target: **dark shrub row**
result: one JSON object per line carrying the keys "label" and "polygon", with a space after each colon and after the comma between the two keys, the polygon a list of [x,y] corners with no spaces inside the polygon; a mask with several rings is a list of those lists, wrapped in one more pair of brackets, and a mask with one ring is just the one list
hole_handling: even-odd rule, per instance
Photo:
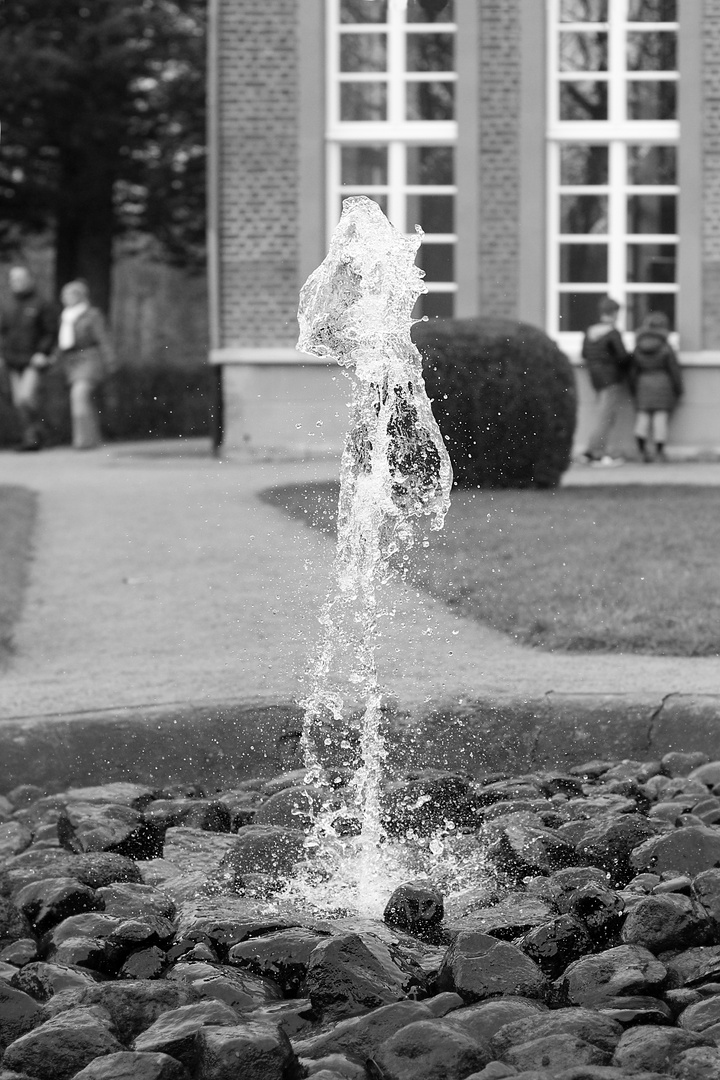
{"label": "dark shrub row", "polygon": [[550,338],[535,326],[501,318],[487,318],[417,323],[412,335],[423,357],[424,377],[436,418],[446,441],[458,486],[495,487],[555,487],[570,463],[577,405],[574,375],[569,361]]}

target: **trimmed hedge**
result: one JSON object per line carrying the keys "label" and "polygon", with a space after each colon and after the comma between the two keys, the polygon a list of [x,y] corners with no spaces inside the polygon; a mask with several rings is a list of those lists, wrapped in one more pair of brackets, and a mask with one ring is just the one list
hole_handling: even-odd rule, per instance
{"label": "trimmed hedge", "polygon": [[[184,368],[167,365],[149,365],[145,367],[123,367],[99,389],[98,398],[103,432],[106,438],[118,440],[204,436],[210,434],[210,422],[213,405],[212,389],[213,373],[207,365]],[[42,413],[47,441],[51,445],[68,444],[71,440],[68,388],[61,372],[51,368],[44,377],[42,395]],[[0,394],[0,446],[12,445],[19,436],[14,415],[6,400]]]}
{"label": "trimmed hedge", "polygon": [[577,405],[575,381],[570,361],[544,332],[533,326],[504,318],[451,319],[415,324],[412,336],[422,355],[425,381],[434,413],[447,444],[457,486],[491,488],[555,487],[570,463]]}

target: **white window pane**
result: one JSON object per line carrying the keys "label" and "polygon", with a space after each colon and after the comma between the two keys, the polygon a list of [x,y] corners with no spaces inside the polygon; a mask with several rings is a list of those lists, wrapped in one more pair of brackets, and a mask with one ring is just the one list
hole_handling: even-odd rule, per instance
{"label": "white window pane", "polygon": [[383,145],[353,145],[341,147],[341,184],[346,185],[385,185],[388,181],[388,147]]}
{"label": "white window pane", "polygon": [[677,69],[677,34],[671,31],[628,32],[626,49],[627,61],[627,68],[631,71],[673,71]]}
{"label": "white window pane", "polygon": [[451,33],[434,34],[409,33],[406,37],[406,62],[407,70],[411,72],[454,72],[454,49],[455,35]]}
{"label": "white window pane", "polygon": [[670,146],[630,145],[627,149],[627,177],[629,185],[672,184],[677,184],[677,146]]}
{"label": "white window pane", "polygon": [[606,296],[606,291],[593,292],[561,293],[559,297],[559,311],[560,319],[558,329],[563,332],[574,331],[585,331],[587,327],[597,322],[599,302]]}
{"label": "white window pane", "polygon": [[383,34],[342,34],[340,41],[340,71],[345,72],[385,72],[387,67],[387,36]]}
{"label": "white window pane", "polygon": [[673,195],[663,195],[640,194],[627,196],[627,232],[631,234],[647,233],[652,234],[675,234],[677,230],[677,197]]}
{"label": "white window pane", "polygon": [[412,185],[428,184],[437,185],[449,185],[455,183],[454,154],[454,146],[407,146],[407,184]]}
{"label": "white window pane", "polygon": [[340,85],[340,121],[384,121],[387,116],[387,88],[385,83],[363,82],[345,82]]}
{"label": "white window pane", "polygon": [[602,283],[607,281],[608,275],[608,249],[607,244],[573,244],[560,244],[560,282],[565,283]]}
{"label": "white window pane", "polygon": [[632,283],[656,283],[671,284],[676,282],[677,245],[673,244],[627,244],[627,280]]}
{"label": "white window pane", "polygon": [[356,24],[361,23],[383,23],[387,21],[388,4],[387,0],[340,0],[340,19],[342,23]]}
{"label": "white window pane", "polygon": [[626,306],[627,314],[627,328],[632,331],[638,329],[649,313],[654,312],[663,312],[668,318],[671,328],[675,326],[676,314],[676,293],[658,293],[648,292],[638,293],[628,292]]}
{"label": "white window pane", "polygon": [[562,81],[559,86],[559,115],[561,120],[568,121],[603,121],[608,119],[608,85],[606,81],[573,81]]}
{"label": "white window pane", "polygon": [[455,244],[425,243],[420,247],[417,260],[418,265],[425,271],[426,281],[431,282],[453,282],[455,278]]}
{"label": "white window pane", "polygon": [[424,316],[430,319],[441,318],[453,318],[455,309],[455,294],[443,292],[430,292],[419,297],[412,314],[412,319],[419,319]]}
{"label": "white window pane", "polygon": [[455,7],[454,0],[408,0],[405,20],[409,23],[427,23],[431,22],[440,23],[455,22]]}
{"label": "white window pane", "polygon": [[426,233],[455,233],[455,197],[451,195],[407,195],[407,217],[408,227],[411,228],[418,223]]}
{"label": "white window pane", "polygon": [[603,22],[608,20],[608,0],[560,0],[560,22]]}
{"label": "white window pane", "polygon": [[677,97],[678,87],[676,81],[628,81],[627,92],[627,114],[629,120],[674,120],[677,115]]}
{"label": "white window pane", "polygon": [[585,186],[590,185],[607,185],[609,180],[609,155],[607,146],[596,146],[584,144],[566,144],[560,147],[560,184],[565,185]]}
{"label": "white window pane", "polygon": [[424,120],[429,121],[454,120],[454,95],[455,83],[429,82],[408,82],[406,96],[406,116],[408,120],[413,121]]}
{"label": "white window pane", "polygon": [[677,0],[629,0],[628,7],[628,21],[635,22],[645,21],[650,22],[677,22]]}
{"label": "white window pane", "polygon": [[606,71],[608,62],[608,36],[606,32],[596,31],[564,31],[559,34],[559,52],[560,70],[565,72]]}
{"label": "white window pane", "polygon": [[608,220],[608,199],[606,195],[591,195],[565,194],[560,196],[560,232],[564,234],[574,234],[578,235],[607,233]]}

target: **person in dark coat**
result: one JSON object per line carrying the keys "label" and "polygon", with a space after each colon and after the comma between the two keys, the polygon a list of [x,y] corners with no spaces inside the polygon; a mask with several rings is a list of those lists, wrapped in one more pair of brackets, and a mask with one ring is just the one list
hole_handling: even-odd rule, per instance
{"label": "person in dark coat", "polygon": [[683,377],[677,356],[668,341],[669,321],[662,311],[649,313],[638,331],[630,365],[630,386],[635,399],[636,411],[635,435],[638,448],[644,461],[651,461],[650,442],[654,442],[657,459],[664,462],[669,417],[683,393]]}
{"label": "person in dark coat", "polygon": [[0,367],[8,378],[11,400],[20,422],[21,434],[20,450],[33,451],[41,448],[41,434],[39,404],[42,376],[49,363],[49,358],[57,332],[57,314],[54,307],[39,296],[33,279],[27,267],[18,265],[11,268],[9,272],[11,299],[0,311]]}
{"label": "person in dark coat", "polygon": [[588,328],[583,341],[582,355],[586,362],[591,383],[598,396],[598,412],[594,428],[583,456],[589,464],[613,465],[622,463],[608,455],[607,449],[609,437],[616,421],[626,380],[629,357],[621,336],[616,326],[620,305],[609,297],[601,299],[599,307],[599,321]]}

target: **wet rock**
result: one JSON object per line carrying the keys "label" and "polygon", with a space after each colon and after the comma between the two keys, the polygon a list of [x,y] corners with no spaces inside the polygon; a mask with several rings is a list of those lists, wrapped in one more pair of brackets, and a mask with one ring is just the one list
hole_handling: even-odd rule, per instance
{"label": "wet rock", "polygon": [[[604,1060],[585,1060],[584,1064],[604,1064],[608,1062],[622,1034],[622,1028],[619,1023],[586,1008],[569,1008],[525,1017],[507,1024],[496,1032],[490,1042],[491,1052],[499,1058],[517,1064],[509,1055],[511,1048],[556,1036],[568,1036],[588,1045],[592,1045],[604,1054]],[[568,1061],[559,1061],[558,1066],[572,1064]],[[541,1067],[538,1062],[533,1067]]]}
{"label": "wet rock", "polygon": [[688,777],[691,780],[698,781],[710,788],[720,783],[720,761],[717,760],[704,763],[691,771]]}
{"label": "wet rock", "polygon": [[77,1008],[52,1018],[16,1040],[7,1047],[3,1059],[3,1066],[8,1069],[27,1073],[39,1080],[68,1080],[97,1057],[121,1051],[123,1047],[110,1032],[109,1017],[100,1010]]}
{"label": "wet rock", "polygon": [[100,913],[89,913],[69,917],[52,930],[43,941],[43,953],[48,960],[55,963],[85,968],[105,974],[111,974],[117,971],[125,956],[130,950],[128,946],[116,942],[116,935],[125,922],[121,919]]}
{"label": "wet rock", "polygon": [[472,931],[488,934],[499,939],[511,941],[548,921],[553,916],[549,905],[539,898],[522,893],[510,893],[498,902],[486,907],[479,907],[468,898],[448,904],[444,925],[445,929],[452,934],[460,932]]}
{"label": "wet rock", "polygon": [[219,800],[196,798],[157,799],[145,811],[144,817],[146,822],[150,822],[162,828],[163,831],[169,827],[182,826],[213,832],[226,833],[231,831],[232,817],[228,806]]}
{"label": "wet rock", "polygon": [[81,989],[95,984],[96,978],[92,972],[63,964],[35,962],[23,966],[13,977],[11,981],[12,985],[28,994],[39,1002],[44,1002],[55,995],[67,990]]}
{"label": "wet rock", "polygon": [[456,1012],[463,1007],[464,1003],[463,999],[457,994],[453,992],[442,992],[425,1001],[426,1006],[432,1015],[437,1018],[442,1018],[454,1011]]}
{"label": "wet rock", "polygon": [[720,1080],[720,1049],[702,1046],[685,1050],[676,1057],[672,1074],[677,1080]]}
{"label": "wet rock", "polygon": [[306,1070],[306,1075],[314,1077],[318,1080],[367,1080],[368,1074],[363,1066],[353,1062],[342,1054],[332,1054],[316,1061],[300,1060],[301,1067]]}
{"label": "wet rock", "polygon": [[30,829],[18,821],[11,821],[0,824],[0,861],[19,854],[32,844],[33,834]]}
{"label": "wet rock", "polygon": [[468,1002],[480,1001],[493,996],[514,995],[543,999],[549,991],[549,984],[539,967],[517,947],[485,934],[474,932],[462,932],[446,953],[438,977],[438,990],[455,990]]}
{"label": "wet rock", "polygon": [[0,942],[3,946],[14,942],[20,938],[32,936],[32,927],[28,919],[14,904],[0,896]]}
{"label": "wet rock", "polygon": [[698,989],[684,988],[666,989],[663,994],[663,999],[670,1009],[675,1019],[687,1008],[691,1005],[703,1000],[703,996]]}
{"label": "wet rock", "polygon": [[160,978],[167,964],[166,953],[156,945],[151,947],[139,950],[130,955],[120,968],[118,977],[122,979],[155,979]]}
{"label": "wet rock", "polygon": [[145,821],[141,813],[118,803],[68,802],[57,823],[58,837],[60,844],[72,852],[81,853],[100,851],[111,851],[133,858],[151,858],[161,854],[161,849],[163,830]]}
{"label": "wet rock", "polygon": [[540,896],[552,904],[559,913],[566,914],[569,910],[569,901],[577,890],[589,884],[594,884],[602,888],[607,888],[609,880],[607,873],[600,868],[588,866],[573,866],[555,872],[548,877],[540,876],[527,883],[528,891]]}
{"label": "wet rock", "polygon": [[0,979],[0,1050],[5,1048],[11,1043],[29,1031],[44,1019],[41,1008],[35,1000],[25,993],[8,985]]}
{"label": "wet rock", "polygon": [[547,1011],[546,1006],[540,1002],[518,997],[503,997],[489,1000],[455,1010],[446,1018],[447,1022],[460,1029],[480,1043],[489,1043],[498,1030],[508,1024],[531,1017]]}
{"label": "wet rock", "polygon": [[433,1019],[414,1022],[402,1028],[383,1042],[372,1057],[386,1080],[463,1080],[468,1074],[485,1066],[490,1059],[487,1048],[442,1020]]}
{"label": "wet rock", "polygon": [[444,900],[440,890],[424,882],[406,882],[394,890],[384,910],[383,919],[389,924],[420,935],[433,931],[444,918]]}
{"label": "wet rock", "polygon": [[303,1037],[310,1031],[315,1019],[309,999],[301,998],[296,998],[292,1000],[273,1002],[242,1014],[242,1019],[280,1026],[291,1040]]}
{"label": "wet rock", "polygon": [[207,1080],[236,1080],[240,1077],[246,1080],[299,1080],[301,1075],[297,1059],[287,1036],[280,1028],[256,1022],[246,1022],[234,1027],[208,1027],[203,1030],[199,1049],[198,1074]]}
{"label": "wet rock", "polygon": [[646,841],[638,845],[632,853],[631,864],[637,870],[653,871],[658,873],[669,872],[694,876],[706,870],[720,865],[720,831],[706,826],[692,826],[673,831]]}
{"label": "wet rock", "polygon": [[100,888],[96,892],[102,900],[106,914],[126,918],[156,916],[170,920],[175,919],[176,907],[173,901],[158,889],[142,884],[122,882]]}
{"label": "wet rock", "polygon": [[190,1080],[190,1075],[182,1064],[167,1055],[159,1053],[140,1053],[132,1051],[121,1051],[94,1060],[77,1074],[72,1080]]}
{"label": "wet rock", "polygon": [[279,988],[272,981],[220,964],[191,962],[193,963],[176,963],[165,975],[165,979],[187,983],[200,997],[221,1001],[233,1008],[238,1013],[247,1012],[279,999],[281,995]]}
{"label": "wet rock", "polygon": [[586,1006],[600,1005],[608,999],[629,994],[652,994],[653,989],[662,985],[668,970],[647,949],[636,945],[622,945],[591,956],[587,956],[571,964],[556,985],[571,1004]]}
{"label": "wet rock", "polygon": [[130,1048],[140,1052],[164,1053],[178,1060],[192,1073],[198,1068],[201,1052],[201,1033],[205,1027],[235,1027],[239,1019],[231,1007],[220,1001],[207,1001],[191,1004],[165,1012],[134,1040]]}
{"label": "wet rock", "polygon": [[243,874],[249,872],[268,874],[286,878],[291,872],[294,866],[304,855],[304,837],[302,832],[278,826],[269,826],[250,825],[231,837],[231,843],[222,861],[220,870],[241,879]]}
{"label": "wet rock", "polygon": [[234,945],[229,951],[228,962],[272,980],[279,986],[287,997],[297,997],[307,973],[310,958],[315,948],[326,940],[327,936],[302,928],[291,928]]}
{"label": "wet rock", "polygon": [[110,852],[95,852],[84,855],[72,855],[63,849],[39,849],[32,848],[5,862],[5,871],[10,888],[14,893],[30,882],[52,877],[64,877],[71,878],[93,889],[120,881],[141,882],[140,872],[132,859]]}
{"label": "wet rock", "polygon": [[674,1015],[670,1007],[664,1002],[654,997],[640,996],[625,996],[606,1000],[597,1010],[601,1015],[619,1022],[625,1027],[637,1024],[673,1024]]}
{"label": "wet rock", "polygon": [[566,914],[536,928],[522,938],[519,943],[522,950],[536,963],[550,980],[559,977],[568,965],[592,949],[592,943],[586,927],[580,920]]}
{"label": "wet rock", "polygon": [[303,784],[284,789],[274,794],[258,805],[254,813],[253,824],[279,826],[288,828],[306,830],[312,828],[313,814],[322,806],[323,802],[333,803],[333,792]]}
{"label": "wet rock", "polygon": [[572,864],[576,860],[575,847],[551,830],[536,827],[518,819],[521,815],[513,815],[514,820],[502,819],[502,828],[497,822],[493,824],[487,854],[501,874],[508,876],[513,881],[520,882],[525,876],[540,873],[549,874],[558,869]]}
{"label": "wet rock", "polygon": [[17,967],[21,967],[38,959],[37,944],[33,938],[20,938],[0,951],[0,962],[8,963]]}
{"label": "wet rock", "polygon": [[681,875],[668,878],[662,880],[652,887],[651,892],[655,895],[660,895],[666,893],[679,893],[685,895],[690,896],[692,892],[692,879],[686,875]]}
{"label": "wet rock", "polygon": [[691,1005],[678,1015],[678,1024],[684,1029],[697,1032],[708,1032],[715,1037],[720,1033],[720,996],[715,995]]}
{"label": "wet rock", "polygon": [[629,913],[622,929],[621,936],[624,943],[643,946],[656,954],[667,950],[678,949],[707,944],[711,940],[710,925],[702,910],[687,897],[679,894],[651,895],[640,900]]}
{"label": "wet rock", "polygon": [[668,974],[668,988],[696,987],[713,982],[720,981],[720,946],[690,948],[678,953],[673,953],[663,958]]}
{"label": "wet rock", "polygon": [[409,829],[419,835],[429,835],[448,821],[459,825],[476,819],[474,812],[475,803],[471,796],[471,787],[466,777],[457,774],[428,770],[420,775],[392,783],[388,786],[383,822],[390,835],[404,835]]}
{"label": "wet rock", "polygon": [[690,752],[672,751],[663,756],[660,763],[663,774],[669,777],[686,777],[695,769],[709,761],[707,754],[700,752]]}
{"label": "wet rock", "polygon": [[100,785],[72,788],[65,792],[64,797],[69,802],[109,804],[118,804],[126,806],[132,809],[142,811],[158,797],[162,797],[162,793],[145,785],[124,781],[119,781]]}
{"label": "wet rock", "polygon": [[711,921],[713,929],[716,936],[720,931],[720,869],[710,869],[696,875],[692,880],[691,893],[707,913]]}
{"label": "wet rock", "polygon": [[558,1033],[542,1037],[510,1047],[504,1054],[504,1060],[520,1070],[543,1069],[562,1069],[578,1063],[585,1065],[604,1065],[609,1063],[612,1054],[571,1034]]}
{"label": "wet rock", "polygon": [[593,828],[578,845],[577,852],[588,864],[605,870],[610,874],[612,882],[616,885],[623,885],[632,878],[634,871],[631,867],[638,865],[630,859],[634,850],[645,841],[657,834],[658,826],[638,813],[629,813]]}
{"label": "wet rock", "polygon": [[703,1036],[677,1028],[642,1026],[629,1029],[623,1034],[615,1050],[612,1063],[630,1072],[649,1071],[653,1070],[664,1073],[672,1069],[681,1054],[691,1048],[708,1045],[710,1041]]}
{"label": "wet rock", "polygon": [[166,1013],[191,1004],[199,1004],[201,1000],[191,987],[184,984],[161,981],[137,981],[131,984],[119,982],[108,982],[60,991],[46,1004],[45,1011],[52,1016],[80,1007],[99,1007],[106,1010],[111,1019],[113,1029],[122,1043],[129,1044],[159,1018]]}
{"label": "wet rock", "polygon": [[309,997],[315,1011],[325,1019],[340,1019],[359,1014],[404,998],[424,981],[420,970],[405,963],[402,967],[395,963],[388,947],[376,939],[351,933],[331,938],[317,946],[310,957],[303,993]]}
{"label": "wet rock", "polygon": [[581,921],[587,928],[596,947],[608,943],[619,931],[625,908],[625,901],[617,893],[593,883],[587,883],[565,898],[562,905],[567,911],[569,915]]}
{"label": "wet rock", "polygon": [[86,912],[101,911],[104,905],[102,900],[94,890],[71,878],[63,878],[41,879],[27,885],[18,892],[15,898],[15,904],[28,920],[38,934],[43,935],[68,917]]}
{"label": "wet rock", "polygon": [[312,1035],[306,1036],[294,1041],[296,1052],[303,1059],[320,1059],[332,1054],[345,1054],[364,1061],[379,1045],[401,1028],[422,1019],[431,1019],[432,1015],[427,1004],[415,1001],[400,1001],[377,1009],[368,1013],[337,1022],[328,1030]]}

